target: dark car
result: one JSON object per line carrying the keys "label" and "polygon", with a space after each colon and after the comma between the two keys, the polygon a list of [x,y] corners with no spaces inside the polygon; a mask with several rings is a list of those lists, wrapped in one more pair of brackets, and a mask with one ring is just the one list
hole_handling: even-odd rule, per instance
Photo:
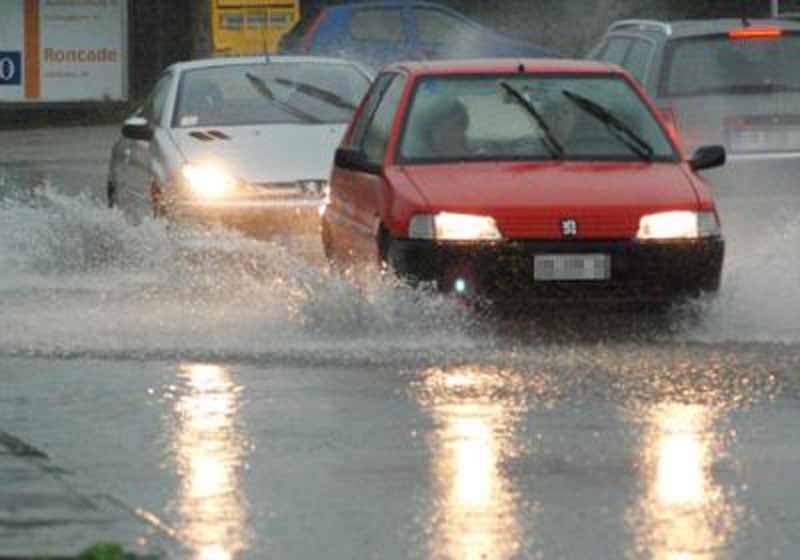
{"label": "dark car", "polygon": [[554,51],[503,35],[473,21],[453,10],[434,3],[393,0],[355,3],[324,7],[313,10],[283,37],[279,50],[284,53],[321,55],[352,59],[376,68],[388,63],[403,60],[416,60],[454,58],[513,57],[554,57],[559,55]]}
{"label": "dark car", "polygon": [[563,303],[587,301],[665,303],[718,290],[723,263],[724,243],[714,201],[696,171],[722,165],[725,151],[721,146],[700,147],[691,159],[684,157],[669,134],[665,122],[632,77],[616,66],[585,61],[528,59],[484,59],[391,64],[379,75],[360,106],[336,156],[322,222],[323,243],[327,256],[337,268],[382,262],[404,277],[434,283],[442,290],[507,302]]}
{"label": "dark car", "polygon": [[706,144],[723,144],[726,148],[729,163],[724,170],[714,175],[714,183],[724,183],[724,191],[739,194],[784,194],[800,190],[796,177],[800,172],[800,22],[786,19],[719,19],[709,20],[662,22],[637,20],[619,21],[610,26],[602,40],[589,54],[589,58],[621,65],[637,78],[657,104],[673,122],[686,149]]}

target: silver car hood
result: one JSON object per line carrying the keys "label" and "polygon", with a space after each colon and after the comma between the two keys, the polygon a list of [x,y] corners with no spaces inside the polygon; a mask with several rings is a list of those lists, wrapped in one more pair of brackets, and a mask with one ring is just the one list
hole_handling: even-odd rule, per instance
{"label": "silver car hood", "polygon": [[347,128],[346,124],[317,124],[311,125],[277,124],[273,125],[218,127],[199,127],[174,129],[170,132],[187,162],[200,164],[208,162],[216,162],[223,165],[228,172],[241,179],[254,183],[285,182],[303,179],[329,179],[335,151]]}

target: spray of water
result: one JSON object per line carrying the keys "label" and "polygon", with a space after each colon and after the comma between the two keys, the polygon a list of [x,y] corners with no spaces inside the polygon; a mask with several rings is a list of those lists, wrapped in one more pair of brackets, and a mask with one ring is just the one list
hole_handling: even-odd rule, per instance
{"label": "spray of water", "polygon": [[3,272],[0,282],[0,352],[16,353],[167,357],[192,355],[217,359],[273,356],[293,360],[314,360],[334,354],[343,359],[401,354],[450,352],[472,344],[466,331],[470,318],[463,308],[439,295],[398,285],[395,279],[376,274],[364,281],[333,273],[294,254],[281,244],[252,240],[226,230],[194,230],[171,227],[159,220],[147,220],[134,228],[123,215],[85,197],[70,198],[51,194],[27,202],[5,201],[0,208],[0,262]]}
{"label": "spray of water", "polygon": [[702,311],[704,321],[688,334],[692,339],[711,342],[728,341],[746,341],[796,343],[800,338],[800,254],[795,249],[800,241],[800,220],[795,219],[784,226],[767,234],[757,247],[745,254],[735,254],[727,260],[722,292],[716,300],[707,304]]}
{"label": "spray of water", "polygon": [[[23,202],[5,200],[0,206],[0,352],[18,354],[169,358],[189,356],[212,359],[266,359],[320,362],[363,360],[395,361],[426,359],[455,361],[489,353],[505,335],[501,328],[494,338],[474,334],[478,317],[469,309],[429,289],[409,287],[388,274],[371,273],[365,277],[337,274],[309,261],[276,242],[256,241],[226,230],[209,231],[170,227],[158,219],[131,226],[123,215],[85,197],[66,197],[52,194]],[[786,249],[800,242],[800,222],[793,222],[760,245],[760,251],[728,260],[722,293],[715,300],[701,304],[687,327],[669,330],[668,336],[690,341],[781,341],[789,343],[800,341],[800,255]],[[535,333],[536,324],[522,327]]]}

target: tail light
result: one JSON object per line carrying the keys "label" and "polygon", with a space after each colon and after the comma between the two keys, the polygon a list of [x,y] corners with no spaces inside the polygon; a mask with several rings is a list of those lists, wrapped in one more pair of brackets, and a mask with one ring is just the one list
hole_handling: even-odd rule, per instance
{"label": "tail light", "polygon": [[783,35],[783,31],[781,28],[769,27],[748,27],[728,32],[729,38],[734,40],[749,39],[759,39],[778,38]]}

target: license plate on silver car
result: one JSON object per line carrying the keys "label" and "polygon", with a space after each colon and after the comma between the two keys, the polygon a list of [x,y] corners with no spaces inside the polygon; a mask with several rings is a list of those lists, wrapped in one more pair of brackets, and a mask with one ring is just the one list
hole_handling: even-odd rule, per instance
{"label": "license plate on silver car", "polygon": [[800,145],[800,129],[784,129],[776,127],[771,129],[744,129],[731,131],[730,136],[730,147],[733,152],[783,151],[796,150]]}
{"label": "license plate on silver car", "polygon": [[556,255],[540,255],[534,257],[534,281],[600,280],[608,280],[611,275],[610,256],[606,254],[560,254]]}

